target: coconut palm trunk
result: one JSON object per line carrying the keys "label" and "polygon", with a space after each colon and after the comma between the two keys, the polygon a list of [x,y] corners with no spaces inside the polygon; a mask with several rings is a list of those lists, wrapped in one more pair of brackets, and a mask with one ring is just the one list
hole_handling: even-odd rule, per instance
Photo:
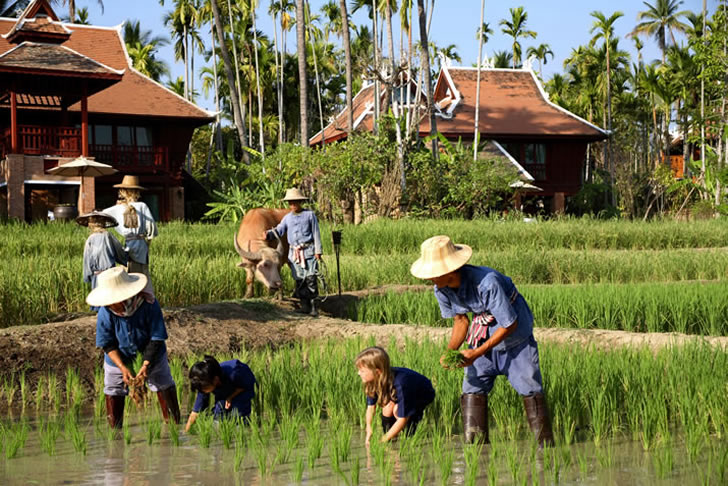
{"label": "coconut palm trunk", "polygon": [[309,147],[308,138],[308,120],[307,97],[306,51],[305,28],[304,0],[296,0],[296,22],[297,44],[298,63],[299,85],[300,134],[300,142],[303,147]]}
{"label": "coconut palm trunk", "polygon": [[[217,0],[213,0],[211,3],[216,30],[220,44],[220,49],[223,62],[225,68],[233,114],[233,118],[240,144],[243,148],[248,146],[245,131],[244,121],[241,117],[240,97],[236,89],[235,77],[233,71],[233,66],[225,42],[222,24],[219,9],[217,4]],[[247,152],[244,152],[243,158],[247,161]]]}
{"label": "coconut palm trunk", "polygon": [[432,151],[433,157],[436,161],[438,158],[437,127],[435,114],[433,108],[433,94],[431,80],[428,37],[426,19],[424,5],[424,0],[417,0],[418,6],[418,12],[420,36],[421,56],[421,68],[424,79],[425,89],[427,100],[427,111],[430,121],[430,134],[432,138]]}
{"label": "coconut palm trunk", "polygon": [[274,52],[275,66],[277,109],[279,118],[278,139],[278,143],[279,145],[283,143],[282,122],[280,115],[281,115],[281,84],[279,74],[280,65],[279,60],[278,37],[276,16],[275,12],[272,17],[274,30]]}
{"label": "coconut palm trunk", "polygon": [[375,74],[374,81],[374,123],[373,127],[375,136],[378,133],[378,122],[380,111],[380,93],[378,51],[379,53],[379,44],[377,30],[378,32],[378,25],[377,0],[372,0],[373,4],[372,11],[373,39],[374,61],[374,70]]}
{"label": "coconut palm trunk", "polygon": [[[392,28],[392,19],[391,0],[386,0],[386,4],[385,8],[388,49],[390,60],[390,70],[387,82],[387,100],[394,97],[394,83],[396,66],[393,35]],[[406,188],[406,176],[404,146],[401,130],[400,119],[401,114],[398,102],[392,100],[393,113],[395,120],[395,131],[397,147],[397,157],[398,167],[400,174],[400,187],[401,195],[404,195]]]}
{"label": "coconut palm trunk", "polygon": [[260,74],[258,56],[258,47],[256,23],[256,17],[255,12],[257,5],[255,1],[251,1],[251,14],[253,34],[254,59],[255,63],[256,84],[257,90],[257,97],[259,125],[259,144],[261,156],[265,160],[265,149],[263,123],[263,116],[262,93],[260,83]]}
{"label": "coconut palm trunk", "polygon": [[346,72],[346,95],[347,117],[347,133],[350,134],[353,130],[353,85],[352,64],[349,27],[349,19],[347,9],[346,0],[340,0],[340,7],[342,22],[342,40],[344,48]]}
{"label": "coconut palm trunk", "polygon": [[485,0],[481,0],[480,19],[480,26],[478,38],[479,38],[479,44],[477,65],[476,98],[474,122],[473,151],[473,161],[477,160],[479,140],[479,115],[481,79],[482,50],[483,42],[483,36],[482,27],[484,24],[484,16]]}
{"label": "coconut palm trunk", "polygon": [[[306,23],[308,31],[312,52],[313,61],[314,65],[317,99],[321,132],[321,143],[323,148],[325,145],[325,127],[323,115],[321,96],[320,78],[318,68],[316,52],[316,46],[314,36],[311,27],[311,23],[310,21]],[[310,4],[306,1],[308,11],[310,12]]]}

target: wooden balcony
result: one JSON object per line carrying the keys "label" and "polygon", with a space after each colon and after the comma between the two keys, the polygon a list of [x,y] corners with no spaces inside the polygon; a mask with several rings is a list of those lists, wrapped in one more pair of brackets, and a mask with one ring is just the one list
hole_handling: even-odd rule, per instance
{"label": "wooden balcony", "polygon": [[[171,172],[168,147],[148,146],[131,146],[96,144],[89,144],[89,155],[98,161],[111,165],[121,172],[148,173]],[[26,155],[39,155],[55,157],[77,157],[81,155],[82,134],[80,128],[72,127],[55,127],[18,125],[18,132],[19,152]],[[9,127],[0,131],[0,160],[11,151],[11,130]]]}

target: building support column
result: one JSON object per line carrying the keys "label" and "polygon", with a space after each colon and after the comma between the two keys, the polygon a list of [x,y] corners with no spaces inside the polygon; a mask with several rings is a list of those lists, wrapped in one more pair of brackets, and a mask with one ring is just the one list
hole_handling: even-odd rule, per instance
{"label": "building support column", "polygon": [[85,80],[83,83],[83,93],[81,101],[81,119],[82,117],[81,126],[82,135],[81,146],[81,153],[83,157],[88,157],[89,153],[88,134],[89,130],[88,123],[88,107],[87,84]]}
{"label": "building support column", "polygon": [[86,213],[93,211],[96,207],[95,200],[95,177],[81,177],[81,186],[79,192],[79,201],[78,206],[80,215]]}
{"label": "building support column", "polygon": [[6,166],[8,209],[8,217],[21,221],[25,221],[25,182],[24,155],[15,153],[11,153],[6,156]]}
{"label": "building support column", "polygon": [[565,211],[565,192],[555,192],[552,201],[552,212],[555,214],[563,214]]}
{"label": "building support column", "polygon": [[11,115],[11,153],[15,154],[19,154],[18,133],[17,106],[17,94],[13,89],[10,93]]}

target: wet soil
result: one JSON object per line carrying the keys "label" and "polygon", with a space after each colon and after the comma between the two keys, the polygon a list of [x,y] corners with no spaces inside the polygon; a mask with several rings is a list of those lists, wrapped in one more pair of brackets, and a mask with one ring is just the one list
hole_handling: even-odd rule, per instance
{"label": "wet soil", "polygon": [[[233,301],[200,305],[186,308],[165,308],[164,313],[169,336],[167,345],[170,356],[210,353],[234,353],[243,348],[278,347],[289,345],[298,340],[335,338],[373,337],[377,342],[385,345],[393,338],[402,343],[406,339],[420,340],[427,339],[443,340],[449,337],[451,329],[397,324],[366,324],[338,318],[352,302],[376,293],[428,290],[427,286],[386,286],[363,291],[346,293],[341,296],[330,296],[322,305],[322,316],[315,318],[295,313],[295,301],[288,298],[281,301],[265,300]],[[0,329],[0,379],[5,379],[25,369],[26,379],[32,385],[42,375],[52,371],[61,380],[69,366],[77,369],[88,390],[93,388],[93,370],[101,361],[102,352],[95,347],[95,314],[89,313],[82,315],[77,314],[60,321],[30,326],[19,326]],[[705,343],[728,350],[728,337],[700,337],[669,333],[636,333],[620,331],[537,328],[534,332],[537,341],[566,343],[608,349],[623,347],[648,347],[654,350],[669,346],[691,343]]]}

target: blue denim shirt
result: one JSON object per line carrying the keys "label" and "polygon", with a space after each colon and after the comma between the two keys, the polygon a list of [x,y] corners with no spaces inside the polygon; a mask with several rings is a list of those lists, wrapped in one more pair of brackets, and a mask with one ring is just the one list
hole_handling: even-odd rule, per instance
{"label": "blue denim shirt", "polygon": [[[143,352],[150,341],[165,341],[168,337],[159,303],[155,299],[154,303],[143,302],[134,314],[128,317],[121,317],[114,314],[106,307],[101,307],[97,315],[96,336],[96,346],[102,348],[111,345],[116,344],[124,362],[131,362],[138,352]],[[116,366],[109,357],[105,353],[105,362],[112,366]]]}
{"label": "blue denim shirt", "polygon": [[275,229],[279,236],[287,235],[287,240],[289,244],[289,260],[293,262],[293,248],[301,245],[308,244],[309,246],[304,249],[304,257],[307,259],[311,258],[316,254],[322,254],[322,247],[318,221],[314,212],[310,210],[303,210],[299,213],[289,212]]}
{"label": "blue denim shirt", "polygon": [[84,282],[91,283],[91,289],[96,288],[96,282],[97,274],[110,268],[114,267],[117,262],[122,265],[127,265],[127,255],[120,243],[115,237],[106,231],[101,232],[95,232],[90,235],[85,244],[83,258],[83,278]]}
{"label": "blue denim shirt", "polygon": [[[250,404],[255,395],[254,388],[256,381],[254,374],[246,364],[238,360],[230,360],[220,363],[222,373],[221,384],[214,389],[215,403],[226,400],[234,392],[236,388],[242,388],[244,391],[235,397],[235,401],[241,404],[243,409],[239,411],[242,417],[250,415],[251,409]],[[209,404],[210,393],[198,392],[193,407],[192,411],[198,413],[205,409]]]}
{"label": "blue denim shirt", "polygon": [[524,298],[519,294],[515,301],[511,304],[511,296],[518,291],[510,278],[491,268],[480,266],[465,265],[459,269],[461,282],[459,288],[439,288],[434,285],[434,292],[440,307],[442,318],[449,318],[470,313],[476,315],[487,312],[493,315],[495,319],[489,326],[489,335],[498,328],[507,328],[517,320],[518,324],[517,329],[493,349],[499,350],[508,349],[521,343],[533,334],[533,315]]}
{"label": "blue denim shirt", "polygon": [[[435,392],[429,379],[426,377],[408,368],[392,367],[393,379],[392,385],[395,390],[396,402],[398,406],[397,417],[402,418],[404,417],[409,418],[422,412],[428,404],[434,400]],[[367,406],[376,405],[378,398],[377,396],[372,397],[366,396]]]}

